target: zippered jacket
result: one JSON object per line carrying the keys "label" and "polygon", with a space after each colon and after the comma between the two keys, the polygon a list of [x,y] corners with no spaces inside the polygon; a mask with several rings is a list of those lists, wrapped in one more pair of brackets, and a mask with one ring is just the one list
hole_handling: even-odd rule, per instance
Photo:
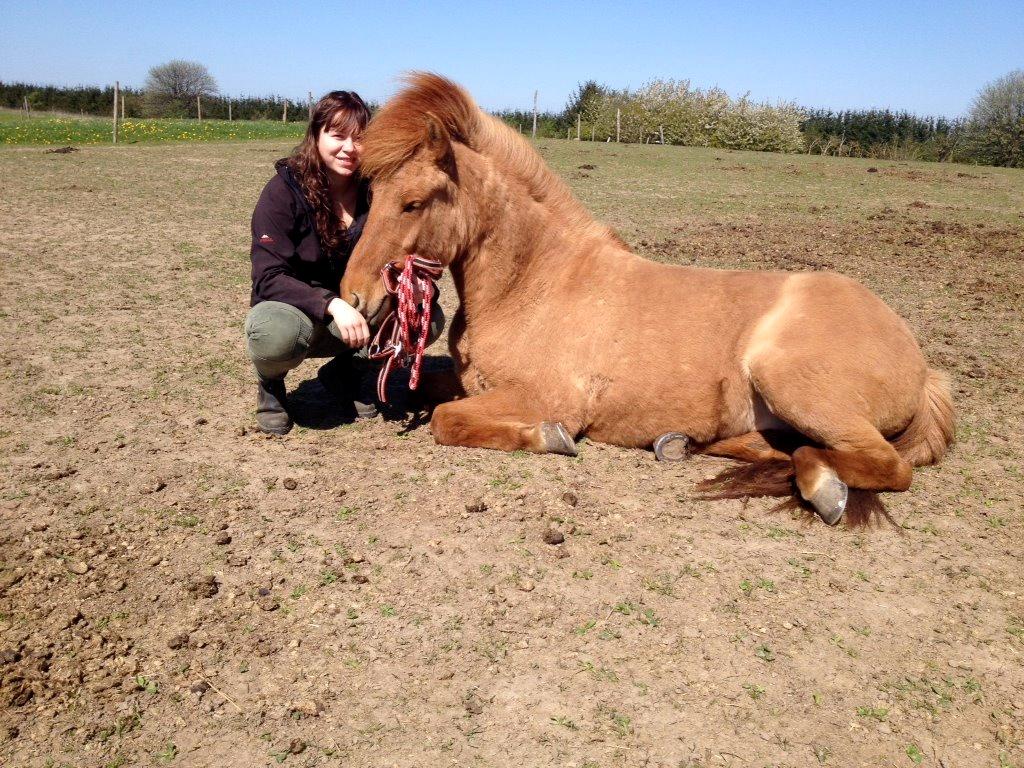
{"label": "zippered jacket", "polygon": [[348,260],[362,232],[369,206],[368,184],[361,181],[353,223],[347,228],[337,253],[325,253],[314,225],[313,209],[285,159],[275,163],[277,173],[264,187],[252,216],[252,243],[251,247],[252,279],[251,307],[262,301],[274,300],[289,304],[301,310],[316,322],[329,322],[326,310],[329,302],[337,297],[342,275]]}

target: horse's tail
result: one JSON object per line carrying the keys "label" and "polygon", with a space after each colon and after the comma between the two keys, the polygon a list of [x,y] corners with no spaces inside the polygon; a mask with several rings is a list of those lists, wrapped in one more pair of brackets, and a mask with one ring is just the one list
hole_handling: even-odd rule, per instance
{"label": "horse's tail", "polygon": [[940,371],[929,369],[917,411],[906,429],[891,441],[893,446],[900,455],[913,466],[922,466],[937,463],[944,455],[955,438],[954,412],[950,390],[949,376]]}

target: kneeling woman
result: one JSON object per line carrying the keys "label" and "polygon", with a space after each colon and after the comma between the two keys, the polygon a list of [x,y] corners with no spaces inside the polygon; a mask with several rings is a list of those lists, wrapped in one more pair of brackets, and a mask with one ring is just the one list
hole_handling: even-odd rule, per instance
{"label": "kneeling woman", "polygon": [[369,207],[368,185],[358,174],[361,136],[371,115],[365,103],[355,92],[333,91],[318,101],[303,140],[289,158],[276,162],[277,173],[265,186],[252,216],[252,305],[245,323],[248,351],[258,374],[257,424],[261,431],[284,435],[293,426],[286,405],[285,374],[307,358],[334,358],[319,369],[318,379],[349,417],[371,417],[377,414],[372,396],[360,398],[360,377],[352,357],[369,342],[370,331],[362,315],[336,294],[348,259],[360,235]]}

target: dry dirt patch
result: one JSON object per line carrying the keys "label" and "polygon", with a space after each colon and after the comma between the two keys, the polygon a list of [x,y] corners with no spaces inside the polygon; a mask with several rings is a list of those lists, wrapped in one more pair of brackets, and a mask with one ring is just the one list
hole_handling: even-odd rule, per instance
{"label": "dry dirt patch", "polygon": [[[909,319],[932,362],[953,374],[960,417],[960,442],[943,466],[918,472],[913,491],[886,500],[903,528],[851,533],[769,514],[767,501],[704,503],[690,497],[693,483],[725,465],[713,459],[658,466],[649,453],[585,443],[576,459],[435,447],[425,426],[394,421],[342,426],[322,411],[283,440],[251,432],[252,382],[239,338],[248,292],[247,217],[281,144],[96,148],[62,156],[24,149],[0,151],[0,310],[4,385],[0,417],[0,763],[13,766],[234,765],[700,766],[1021,765],[1024,713],[1021,435],[1022,176],[978,168],[940,185],[956,171],[937,167],[868,176],[859,162],[730,152],[744,172],[717,172],[713,151],[548,143],[545,157],[563,173],[593,165],[572,182],[582,198],[641,252],[658,260],[729,267],[840,270],[862,279]],[[311,362],[288,379],[318,408]]]}

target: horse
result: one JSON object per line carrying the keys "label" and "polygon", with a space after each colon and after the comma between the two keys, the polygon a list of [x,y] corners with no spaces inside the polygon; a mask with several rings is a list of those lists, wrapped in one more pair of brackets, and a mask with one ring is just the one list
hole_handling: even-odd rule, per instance
{"label": "horse", "polygon": [[695,452],[747,461],[700,486],[710,499],[761,495],[788,496],[829,523],[879,510],[877,491],[907,491],[914,467],[938,462],[954,439],[954,414],[947,376],[929,368],[907,323],[863,285],[841,274],[735,271],[659,264],[635,255],[613,230],[595,220],[522,135],[481,110],[461,86],[434,73],[413,73],[371,121],[363,138],[361,171],[372,179],[373,200],[364,231],[341,280],[340,294],[375,326],[391,311],[391,298],[380,282],[383,267],[416,254],[450,269],[460,303],[448,333],[454,371],[448,383],[432,382],[443,393],[429,420],[434,440],[443,445],[575,455],[577,438],[646,449],[667,432],[683,433]]}

